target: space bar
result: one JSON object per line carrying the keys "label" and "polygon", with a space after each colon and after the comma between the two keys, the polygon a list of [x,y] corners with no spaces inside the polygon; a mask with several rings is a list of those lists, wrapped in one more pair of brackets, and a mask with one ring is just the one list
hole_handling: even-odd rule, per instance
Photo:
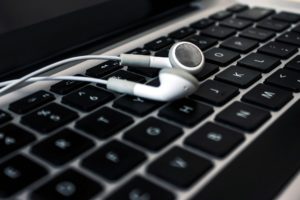
{"label": "space bar", "polygon": [[234,160],[218,175],[202,190],[193,197],[192,200],[221,200],[225,199],[236,200],[256,200],[258,199],[267,200],[275,198],[278,194],[289,181],[296,174],[300,167],[300,100],[299,100],[277,120],[243,152]]}

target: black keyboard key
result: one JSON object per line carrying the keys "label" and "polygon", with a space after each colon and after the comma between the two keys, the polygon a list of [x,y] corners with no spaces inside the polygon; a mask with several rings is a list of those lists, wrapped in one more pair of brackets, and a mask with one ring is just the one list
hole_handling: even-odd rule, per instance
{"label": "black keyboard key", "polygon": [[174,42],[174,40],[168,37],[162,37],[160,38],[159,38],[149,43],[145,44],[145,49],[147,49],[153,51],[157,51],[163,48],[173,44]]}
{"label": "black keyboard key", "polygon": [[201,34],[207,36],[216,38],[221,40],[225,39],[230,36],[234,35],[236,32],[235,30],[230,28],[218,26],[212,26],[207,28],[202,31],[201,30]]}
{"label": "black keyboard key", "polygon": [[237,4],[233,6],[232,6],[227,9],[228,10],[231,12],[237,12],[235,13],[240,12],[246,10],[249,8],[247,5],[241,4]]}
{"label": "black keyboard key", "polygon": [[217,115],[216,120],[233,126],[241,129],[246,131],[250,131],[251,132],[255,130],[266,121],[271,117],[270,113],[266,111],[246,104],[239,102],[235,102],[229,106],[222,111],[222,112]]}
{"label": "black keyboard key", "polygon": [[42,90],[21,99],[9,105],[9,109],[15,112],[15,113],[22,114],[26,113],[43,105],[55,99],[53,95],[50,93]]}
{"label": "black keyboard key", "polygon": [[[69,93],[84,86],[85,85],[89,83],[85,82],[77,81],[68,80],[64,80],[66,81],[61,81],[51,86],[50,90],[55,93],[57,94],[64,95]],[[82,75],[76,75],[80,77]]]}
{"label": "black keyboard key", "polygon": [[230,18],[226,19],[220,22],[220,25],[223,26],[240,30],[244,29],[252,25],[252,22],[248,20],[246,20],[235,18]]}
{"label": "black keyboard key", "polygon": [[176,39],[182,39],[189,36],[190,35],[195,33],[196,32],[193,28],[187,27],[183,27],[185,28],[182,28],[169,34],[169,37]]}
{"label": "black keyboard key", "polygon": [[195,148],[203,151],[218,157],[223,157],[226,155],[240,144],[244,139],[243,135],[240,133],[235,131],[216,124],[214,124],[210,122],[206,124],[197,130],[185,140],[185,144],[186,144]]}
{"label": "black keyboard key", "polygon": [[243,200],[266,199],[276,199],[285,187],[298,172],[300,167],[299,157],[300,145],[299,147],[300,139],[299,131],[300,127],[299,121],[300,115],[300,101],[298,101],[256,139],[252,144],[242,152],[219,174],[203,189],[191,199],[194,200],[220,199]]}
{"label": "black keyboard key", "polygon": [[148,172],[172,184],[182,188],[187,188],[191,185],[207,172],[212,166],[211,162],[203,158],[189,152],[178,147],[174,147],[157,160],[153,162],[153,163],[149,165]]}
{"label": "black keyboard key", "polygon": [[263,72],[268,72],[272,70],[276,67],[281,64],[281,63],[280,59],[262,54],[258,53],[252,53],[244,58],[238,62],[238,65],[244,66],[250,68]]}
{"label": "black keyboard key", "polygon": [[263,29],[255,28],[248,28],[239,34],[239,36],[244,37],[251,39],[257,40],[261,42],[264,42],[272,38],[276,35],[275,32]]}
{"label": "black keyboard key", "polygon": [[272,31],[281,32],[288,28],[289,28],[290,25],[287,23],[275,20],[267,19],[264,20],[256,24],[257,27],[267,29]]}
{"label": "black keyboard key", "polygon": [[98,138],[103,139],[107,138],[111,136],[132,123],[133,123],[133,119],[130,117],[126,115],[112,109],[105,107],[89,115],[81,120],[77,122],[76,127],[81,130]]}
{"label": "black keyboard key", "polygon": [[183,133],[181,129],[175,126],[155,118],[151,117],[150,117],[133,128],[125,133],[124,138],[145,148],[153,151],[157,151],[163,148]]}
{"label": "black keyboard key", "polygon": [[86,71],[86,75],[89,76],[97,78],[105,77],[104,76],[116,71],[120,69],[122,67],[119,64],[119,62],[113,61],[109,61],[105,62],[89,69]]}
{"label": "black keyboard key", "polygon": [[56,129],[65,125],[78,117],[77,113],[67,108],[55,103],[52,103],[35,111],[21,118],[21,123],[26,125],[33,129],[43,133],[48,133]]}
{"label": "black keyboard key", "polygon": [[149,55],[152,53],[148,50],[143,48],[137,48],[133,50],[128,52],[128,54],[143,55]]}
{"label": "black keyboard key", "polygon": [[229,68],[216,75],[215,79],[218,80],[226,82],[237,86],[241,88],[246,88],[248,87],[261,78],[261,74],[259,72],[251,70],[246,68],[234,66],[233,66]]}
{"label": "black keyboard key", "polygon": [[[159,73],[159,69],[149,68],[133,67],[128,67],[128,69],[127,70],[135,73],[138,74],[152,78],[157,77]],[[160,55],[154,55],[160,57],[164,57],[164,56]],[[165,56],[165,57],[168,57],[168,55]],[[167,53],[169,52],[168,50]]]}
{"label": "black keyboard key", "polygon": [[209,37],[201,36],[197,35],[193,35],[195,36],[190,37],[185,41],[190,42],[194,44],[199,47],[202,51],[204,51],[209,48],[217,44],[218,42],[217,40]]}
{"label": "black keyboard key", "polygon": [[259,84],[243,96],[242,100],[251,103],[270,109],[274,110],[278,110],[288,103],[293,97],[293,96],[292,92],[285,91],[275,87],[269,86],[263,84]]}
{"label": "black keyboard key", "polygon": [[0,197],[2,198],[6,198],[11,196],[23,189],[29,186],[38,180],[46,175],[47,175],[47,170],[42,167],[24,156],[20,155],[11,158],[0,164]]}
{"label": "black keyboard key", "polygon": [[294,31],[300,33],[300,25],[296,26],[293,30]]}
{"label": "black keyboard key", "polygon": [[30,195],[33,200],[54,200],[77,199],[81,199],[81,200],[85,199],[87,200],[92,198],[103,190],[103,187],[93,180],[87,177],[73,169],[68,169],[37,189]]}
{"label": "black keyboard key", "polygon": [[279,20],[291,23],[295,23],[299,21],[300,21],[300,15],[295,13],[285,12],[281,12],[277,14],[272,16],[273,19]]}
{"label": "black keyboard key", "polygon": [[266,79],[265,83],[281,87],[294,92],[299,92],[300,90],[300,73],[293,71],[285,69],[279,69],[269,77]]}
{"label": "black keyboard key", "polygon": [[210,16],[211,19],[219,21],[220,20],[226,19],[227,18],[231,16],[232,14],[231,12],[227,11],[222,11],[218,12]]}
{"label": "black keyboard key", "polygon": [[217,65],[211,64],[206,62],[203,68],[198,74],[194,75],[199,81],[201,81],[205,80],[205,79],[219,71],[219,67]]}
{"label": "black keyboard key", "polygon": [[283,59],[287,59],[293,55],[298,51],[298,48],[295,46],[278,42],[271,42],[258,49],[258,52],[268,54],[272,56],[278,57]]}
{"label": "black keyboard key", "polygon": [[286,43],[294,45],[300,46],[300,33],[294,32],[288,32],[284,34],[277,38],[277,41]]}
{"label": "black keyboard key", "polygon": [[159,116],[163,117],[176,122],[183,125],[188,126],[190,127],[195,125],[213,112],[213,110],[211,107],[198,102],[187,99],[183,99],[174,102],[164,108],[159,112]]}
{"label": "black keyboard key", "polygon": [[1,125],[11,120],[12,120],[12,116],[8,113],[2,110],[0,110],[0,125]]}
{"label": "black keyboard key", "polygon": [[227,48],[231,50],[237,51],[243,53],[247,53],[252,50],[258,46],[258,42],[256,42],[256,41],[243,38],[237,37],[232,37],[228,39],[221,43],[221,47]]}
{"label": "black keyboard key", "polygon": [[59,166],[65,164],[75,158],[81,154],[94,146],[94,143],[89,139],[73,131],[68,129],[64,129],[58,133],[44,140],[36,145],[31,149],[32,153],[56,166]]}
{"label": "black keyboard key", "polygon": [[[117,71],[104,77],[104,79],[108,80],[108,79],[112,77],[120,79],[122,79],[130,81],[142,83],[146,82],[145,76],[144,78],[143,76],[133,73],[129,72],[129,71],[128,71],[121,70]],[[104,85],[100,85],[98,86],[102,86]]]}
{"label": "black keyboard key", "polygon": [[209,62],[216,64],[220,66],[226,66],[235,61],[239,58],[240,58],[240,55],[238,53],[228,50],[220,48],[214,48],[209,50],[204,53],[205,59]]}
{"label": "black keyboard key", "polygon": [[124,184],[124,186],[119,189],[118,190],[113,192],[113,194],[109,196],[106,200],[153,200],[159,199],[166,200],[174,200],[175,196],[170,192],[143,178],[139,176],[136,176],[128,182]]}
{"label": "black keyboard key", "polygon": [[155,110],[157,108],[162,105],[162,103],[155,101],[145,99],[141,98],[127,95],[120,98],[114,102],[113,106],[117,108],[121,109],[132,114],[139,116],[144,116]]}
{"label": "black keyboard key", "polygon": [[216,23],[215,22],[215,21],[211,19],[202,19],[198,21],[192,24],[191,23],[191,27],[198,29],[203,29],[208,27]]}
{"label": "black keyboard key", "polygon": [[143,153],[124,144],[120,142],[116,141],[112,141],[105,145],[82,161],[82,165],[96,174],[105,178],[109,180],[116,180],[120,178],[127,173],[132,170],[146,159],[146,157]]}
{"label": "black keyboard key", "polygon": [[168,57],[169,55],[170,48],[167,48],[163,49],[159,51],[158,50],[155,54],[155,56],[160,57]]}
{"label": "black keyboard key", "polygon": [[223,105],[233,98],[234,97],[239,94],[239,90],[236,87],[219,82],[217,81],[209,80],[200,85],[199,89],[192,95],[192,97],[198,100],[200,100],[219,106]]}
{"label": "black keyboard key", "polygon": [[35,136],[21,128],[17,126],[12,124],[8,124],[0,129],[0,158],[1,158],[25,146],[29,144],[35,140]]}
{"label": "black keyboard key", "polygon": [[62,98],[62,103],[66,104],[77,109],[84,111],[90,111],[98,107],[103,105],[114,98],[114,95],[111,93],[102,89],[90,85],[73,92]]}
{"label": "black keyboard key", "polygon": [[296,56],[296,57],[286,64],[285,68],[286,66],[286,68],[298,71],[300,71],[300,56]]}
{"label": "black keyboard key", "polygon": [[241,18],[254,21],[258,21],[265,18],[270,15],[274,13],[276,11],[269,9],[257,7],[255,7],[248,10],[242,12],[238,14],[237,15],[238,18]]}

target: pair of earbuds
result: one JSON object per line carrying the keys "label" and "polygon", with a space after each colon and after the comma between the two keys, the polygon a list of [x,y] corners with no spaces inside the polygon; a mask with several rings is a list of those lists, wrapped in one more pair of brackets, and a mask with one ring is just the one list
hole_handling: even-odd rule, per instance
{"label": "pair of earbuds", "polygon": [[[98,83],[106,85],[107,89],[117,92],[127,94],[158,101],[172,101],[189,95],[196,91],[199,85],[197,79],[191,74],[197,74],[202,70],[205,61],[203,53],[196,45],[188,42],[177,42],[170,49],[168,58],[161,57],[126,54],[121,54],[120,57],[116,56],[111,56],[95,55],[75,57],[60,61],[37,70],[19,79],[7,81],[0,83],[0,94],[24,82],[49,81],[63,80],[80,81]],[[157,87],[138,83],[113,77],[106,80],[94,78],[86,77],[69,76],[37,77],[40,74],[48,71],[67,63],[82,60],[87,60],[89,59],[112,60],[119,61],[122,66],[126,66],[150,68],[158,68],[163,69],[159,72],[159,76],[160,85]]]}

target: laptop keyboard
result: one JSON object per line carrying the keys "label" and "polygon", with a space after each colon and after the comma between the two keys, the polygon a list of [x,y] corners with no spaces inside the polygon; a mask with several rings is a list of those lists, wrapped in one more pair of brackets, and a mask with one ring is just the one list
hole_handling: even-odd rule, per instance
{"label": "laptop keyboard", "polygon": [[[223,159],[244,142],[247,134],[252,134],[272,117],[270,113],[280,111],[293,97],[293,92],[300,92],[300,56],[296,56],[282,69],[277,69],[281,62],[292,57],[298,52],[300,44],[300,15],[284,12],[277,13],[273,10],[264,8],[252,8],[239,4],[173,32],[148,43],[141,48],[134,49],[129,53],[145,55],[168,56],[169,47],[175,42],[182,40],[192,42],[204,51],[206,62],[204,69],[195,77],[201,82],[199,90],[189,97],[170,103],[162,103],[126,95],[114,94],[106,90],[103,86],[73,81],[62,81],[53,85],[47,90],[40,90],[10,104],[7,110],[0,109],[0,198],[8,198],[15,197],[26,190],[30,199],[89,199],[102,194],[107,200],[122,199],[175,199],[176,193],[167,188],[172,187],[188,190],[214,169],[215,159]],[[117,62],[108,61],[91,68],[81,75],[105,79],[115,77],[152,85],[158,85],[158,70],[121,67]],[[212,195],[214,186],[216,191],[232,177],[238,182],[238,178],[242,174],[239,161],[247,164],[253,160],[249,153],[256,147],[262,148],[260,141],[273,140],[267,130],[265,135],[254,144],[250,144],[245,154],[246,162],[241,156],[219,176],[201,192],[196,195],[193,199],[221,199],[212,197],[223,192]],[[231,101],[242,91],[252,86],[267,75],[266,80],[258,84],[241,97],[241,101]],[[213,120],[204,123],[187,136],[186,130],[196,127],[208,117],[214,115]],[[275,189],[269,192],[274,195],[280,189],[273,183]],[[106,184],[113,185],[113,191],[106,191]],[[145,166],[145,175],[136,171]],[[177,140],[182,140],[183,146],[174,145]],[[278,121],[283,125],[286,120],[282,119]],[[228,168],[237,169],[236,174]],[[27,149],[28,153],[24,154],[23,149]],[[263,155],[269,150],[262,150]],[[130,179],[125,178],[133,173]],[[157,155],[154,160],[149,158]],[[279,179],[278,184],[284,183]]]}

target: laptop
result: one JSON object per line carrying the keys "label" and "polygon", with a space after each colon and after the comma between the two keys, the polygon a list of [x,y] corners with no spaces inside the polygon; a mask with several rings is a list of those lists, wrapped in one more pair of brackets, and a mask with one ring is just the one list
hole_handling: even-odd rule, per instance
{"label": "laptop", "polygon": [[[170,46],[178,41],[189,41],[203,50],[206,61],[204,69],[194,76],[199,80],[199,89],[192,95],[176,101],[163,103],[111,92],[99,85],[73,81],[48,81],[24,85],[0,97],[0,199],[34,200],[63,199],[148,200],[228,200],[293,200],[300,199],[299,185],[300,153],[300,56],[299,52],[300,40],[300,2],[290,0],[262,0],[258,1],[212,0],[193,1],[187,0],[160,1],[156,0],[100,0],[44,1],[30,0],[26,1],[4,0],[0,2],[0,75],[1,81],[17,78],[49,64],[69,57],[92,54],[115,55],[126,53],[167,57]],[[45,74],[50,76],[65,75],[84,76],[105,79],[115,77],[155,86],[159,85],[158,70],[120,66],[118,62],[90,60],[68,64]]]}

